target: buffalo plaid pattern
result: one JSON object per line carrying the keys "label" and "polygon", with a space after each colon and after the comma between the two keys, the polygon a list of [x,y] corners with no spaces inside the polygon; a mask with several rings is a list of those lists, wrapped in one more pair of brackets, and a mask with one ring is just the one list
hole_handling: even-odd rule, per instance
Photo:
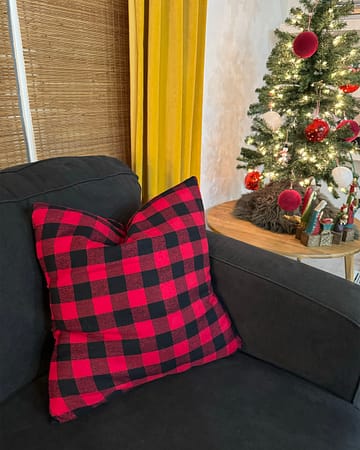
{"label": "buffalo plaid pattern", "polygon": [[46,279],[50,294],[50,302],[55,342],[49,374],[50,415],[60,422],[72,420],[88,409],[103,403],[114,391],[123,391],[170,374],[175,374],[229,355],[240,347],[240,339],[234,333],[230,319],[212,290],[203,207],[196,178],[192,177],[149,202],[132,218],[126,230],[121,224],[85,212],[39,203],[35,204],[32,217],[38,258]]}

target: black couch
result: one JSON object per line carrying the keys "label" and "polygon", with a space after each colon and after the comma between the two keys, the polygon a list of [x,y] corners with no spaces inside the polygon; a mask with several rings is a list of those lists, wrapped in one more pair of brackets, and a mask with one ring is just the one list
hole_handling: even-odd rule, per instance
{"label": "black couch", "polygon": [[47,297],[41,272],[35,256],[31,220],[31,204],[40,201],[81,209],[126,222],[140,205],[140,191],[136,176],[118,160],[105,157],[81,157],[77,158],[57,158],[0,171],[0,449],[57,450],[113,450],[186,450],[360,450],[360,286],[307,266],[212,233],[208,234],[214,287],[219,297],[225,304],[244,342],[243,350],[228,358],[147,384],[112,399],[109,403],[70,423],[59,425],[49,420],[46,372],[52,345]]}

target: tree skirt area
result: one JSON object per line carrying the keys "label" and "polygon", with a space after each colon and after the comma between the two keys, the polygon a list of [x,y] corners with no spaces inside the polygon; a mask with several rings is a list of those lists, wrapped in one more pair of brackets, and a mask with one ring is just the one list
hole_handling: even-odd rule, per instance
{"label": "tree skirt area", "polygon": [[[293,212],[287,212],[281,209],[277,203],[279,194],[286,189],[289,189],[289,182],[272,182],[265,187],[242,196],[236,203],[233,213],[238,218],[249,221],[255,225],[273,232],[280,233],[295,234],[296,224],[290,220],[286,219],[283,215],[300,215],[299,209]],[[328,203],[324,210],[323,217],[329,217],[335,219],[339,211],[330,201],[327,197],[319,192],[315,201],[318,203],[323,199]],[[303,197],[305,193],[305,189],[298,184],[294,184],[293,188]]]}

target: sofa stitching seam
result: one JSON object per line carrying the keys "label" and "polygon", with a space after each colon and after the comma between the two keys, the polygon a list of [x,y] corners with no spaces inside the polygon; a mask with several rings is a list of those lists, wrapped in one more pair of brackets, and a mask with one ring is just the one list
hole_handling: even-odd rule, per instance
{"label": "sofa stitching seam", "polygon": [[[65,190],[75,186],[98,181],[107,180],[105,179],[116,177],[120,175],[126,175],[131,176],[137,178],[133,173],[125,172],[120,171],[114,174],[103,176],[105,177],[91,178],[84,180],[75,182],[67,185],[61,186],[43,191],[40,191],[36,193],[32,193],[31,195],[25,197],[12,200],[6,200],[0,201],[0,205],[12,203],[16,203],[28,200],[39,195]],[[137,185],[137,187],[140,192],[140,187]]]}
{"label": "sofa stitching seam", "polygon": [[[43,163],[47,164],[50,159],[43,159],[35,161],[22,163],[20,167],[15,166],[11,168],[11,167],[0,170],[0,174],[16,174],[23,171],[28,170],[33,170],[33,167],[43,164]],[[110,156],[101,155],[95,156],[88,155],[83,157],[75,156],[66,156],[68,157],[61,156],[50,158],[52,162],[53,161],[64,160],[65,158],[70,161],[71,160],[75,161],[80,159],[89,160],[101,159],[105,158],[111,160],[115,160],[118,162],[120,161],[115,158]]]}

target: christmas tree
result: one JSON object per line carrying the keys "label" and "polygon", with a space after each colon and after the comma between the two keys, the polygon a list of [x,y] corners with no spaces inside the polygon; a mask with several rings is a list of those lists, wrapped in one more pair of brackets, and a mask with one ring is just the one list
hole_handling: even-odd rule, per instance
{"label": "christmas tree", "polygon": [[355,140],[359,133],[359,126],[353,118],[360,112],[360,101],[351,94],[360,86],[360,56],[359,37],[356,31],[346,31],[345,17],[350,15],[354,6],[353,1],[319,0],[300,0],[299,7],[290,9],[290,14],[286,21],[288,31],[276,30],[277,42],[267,61],[268,73],[263,77],[264,85],[255,91],[258,93],[258,102],[250,105],[248,115],[252,117],[252,133],[245,140],[247,147],[243,147],[240,154],[238,168],[246,168],[249,172],[245,184],[248,189],[257,189],[265,182],[287,180],[291,183],[297,182],[305,186],[315,179],[317,183],[324,179],[335,198],[339,187],[343,187],[341,177],[335,176],[334,168],[349,167],[353,176],[354,168],[351,154],[359,150]]}

